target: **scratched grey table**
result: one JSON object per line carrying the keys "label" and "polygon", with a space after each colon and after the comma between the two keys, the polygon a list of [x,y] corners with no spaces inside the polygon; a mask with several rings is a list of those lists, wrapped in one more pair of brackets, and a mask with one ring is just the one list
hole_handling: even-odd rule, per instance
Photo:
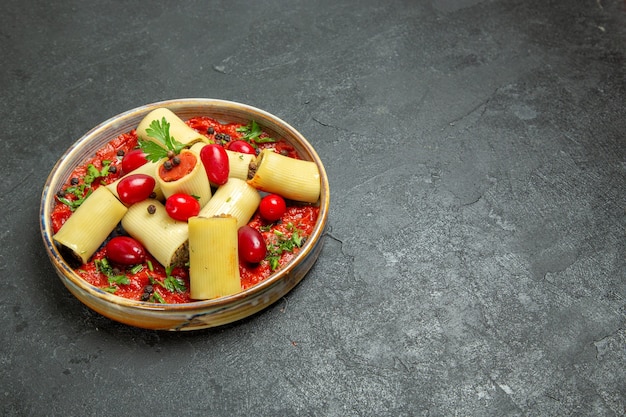
{"label": "scratched grey table", "polygon": [[[622,0],[250,1],[141,2],[5,0],[0,7],[2,174],[0,333],[0,416],[169,416],[173,415],[338,416],[624,416],[626,403],[626,270],[625,266],[626,148],[626,10]],[[45,178],[59,156],[82,134],[109,117],[146,103],[178,97],[207,97],[239,101],[271,111],[300,130],[311,142],[326,165],[332,187],[330,227],[321,257],[303,283],[273,306],[245,320],[221,328],[191,333],[150,332],[117,324],[85,308],[62,286],[46,257],[38,228],[39,197]]]}

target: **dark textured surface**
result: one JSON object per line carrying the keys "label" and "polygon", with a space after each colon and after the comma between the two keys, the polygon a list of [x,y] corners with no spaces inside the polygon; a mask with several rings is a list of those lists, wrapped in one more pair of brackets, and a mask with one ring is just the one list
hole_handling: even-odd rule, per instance
{"label": "dark textured surface", "polygon": [[[622,0],[263,1],[157,2],[66,1],[50,2],[5,0],[0,7],[2,172],[0,332],[0,416],[212,415],[311,416],[457,416],[624,415],[626,405],[626,69],[626,10]],[[271,111],[300,130],[320,153],[332,185],[330,228],[322,255],[308,277],[279,303],[250,319],[218,329],[182,334],[139,330],[114,323],[85,308],[62,286],[46,257],[37,226],[40,190],[56,159],[85,131],[118,113],[146,103],[177,97],[209,97],[239,101]]]}

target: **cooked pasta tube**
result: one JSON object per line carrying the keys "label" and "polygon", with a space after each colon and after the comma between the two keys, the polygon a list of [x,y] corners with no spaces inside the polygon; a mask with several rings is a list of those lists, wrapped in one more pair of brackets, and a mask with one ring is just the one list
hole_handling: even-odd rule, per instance
{"label": "cooked pasta tube", "polygon": [[259,192],[254,188],[249,185],[243,180],[236,178],[230,178],[226,183],[218,188],[211,199],[201,210],[198,216],[203,217],[211,217],[221,215],[229,215],[236,218],[238,227],[246,225],[258,207],[261,199]]}
{"label": "cooked pasta tube", "polygon": [[127,211],[126,206],[119,201],[106,187],[98,187],[76,210],[52,238],[62,247],[64,253],[68,253],[74,260],[86,263],[115,228]]}
{"label": "cooked pasta tube", "polygon": [[253,175],[247,182],[252,186],[262,191],[279,194],[288,199],[310,203],[316,203],[319,197],[321,185],[320,182],[320,174],[317,165],[313,162],[288,157],[280,154],[271,149],[265,149],[261,151],[254,164]]}
{"label": "cooked pasta tube", "polygon": [[160,143],[155,141],[152,137],[148,135],[147,130],[152,122],[155,121],[161,122],[164,117],[169,124],[169,134],[177,141],[189,146],[196,142],[205,141],[206,137],[199,133],[189,126],[173,112],[166,108],[157,108],[144,117],[137,127],[136,131],[139,138],[146,141],[152,141],[161,145]]}
{"label": "cooked pasta tube", "polygon": [[234,294],[241,291],[238,255],[238,232],[237,219],[231,216],[218,216],[209,218],[197,217],[191,217],[188,222],[189,230],[189,262],[190,296],[194,299],[211,299]]}
{"label": "cooked pasta tube", "polygon": [[164,266],[184,264],[188,259],[188,248],[187,244],[188,234],[188,227],[186,222],[174,220],[168,214],[163,204],[153,198],[131,205],[121,221],[123,229],[131,236],[141,242],[148,251]]}
{"label": "cooked pasta tube", "polygon": [[[243,180],[247,179],[249,167],[249,164],[256,159],[256,155],[226,150],[229,161],[229,178],[238,178]],[[188,148],[194,153],[199,156],[202,148],[208,144],[199,142]]]}
{"label": "cooked pasta tube", "polygon": [[238,178],[244,180],[248,179],[248,172],[250,163],[256,159],[256,155],[226,150],[229,160],[229,168],[230,166],[229,178]]}
{"label": "cooked pasta tube", "polygon": [[163,200],[164,196],[159,184],[157,180],[157,169],[158,163],[148,161],[147,163],[137,168],[131,172],[126,174],[112,183],[106,186],[115,196],[119,198],[117,190],[117,186],[120,181],[125,177],[129,175],[136,174],[143,174],[151,176],[155,179],[155,186],[154,190],[155,196],[154,198],[158,200]]}
{"label": "cooked pasta tube", "polygon": [[185,149],[178,155],[181,160],[181,167],[183,164],[190,169],[181,177],[177,179],[171,178],[169,173],[164,167],[166,160],[160,162],[157,168],[157,183],[166,198],[176,193],[185,193],[197,197],[202,208],[211,198],[211,187],[205,170],[198,156],[192,151]]}

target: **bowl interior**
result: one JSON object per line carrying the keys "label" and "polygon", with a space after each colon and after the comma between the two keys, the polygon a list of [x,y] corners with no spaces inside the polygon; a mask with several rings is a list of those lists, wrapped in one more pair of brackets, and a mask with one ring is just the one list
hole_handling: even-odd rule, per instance
{"label": "bowl interior", "polygon": [[[324,231],[327,222],[329,190],[327,177],[322,163],[314,149],[300,133],[284,121],[260,109],[243,104],[223,100],[209,99],[180,99],[159,102],[139,107],[116,116],[98,125],[83,136],[64,153],[52,170],[45,184],[42,195],[40,211],[40,227],[46,250],[59,276],[70,291],[90,307],[104,304],[127,310],[123,314],[132,314],[138,310],[149,310],[163,312],[186,312],[192,314],[229,308],[238,303],[255,298],[262,298],[271,288],[287,278],[294,268],[301,262],[319,254],[319,248],[314,250]],[[74,169],[112,139],[135,128],[147,113],[159,107],[166,107],[185,120],[194,116],[209,116],[221,122],[232,122],[247,123],[253,119],[271,135],[285,139],[294,146],[303,159],[314,161],[319,168],[321,181],[321,195],[318,204],[320,208],[318,220],[311,235],[300,251],[286,267],[259,283],[237,294],[216,299],[199,301],[183,304],[158,304],[132,300],[116,296],[89,284],[76,274],[64,259],[52,239],[53,233],[50,217],[55,203],[55,193],[61,188]]]}

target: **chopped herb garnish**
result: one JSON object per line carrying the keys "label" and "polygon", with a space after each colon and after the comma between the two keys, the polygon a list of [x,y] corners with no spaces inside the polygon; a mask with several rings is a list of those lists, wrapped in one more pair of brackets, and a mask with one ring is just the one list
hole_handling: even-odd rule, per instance
{"label": "chopped herb garnish", "polygon": [[119,284],[117,285],[124,284],[130,284],[130,279],[125,275],[121,274],[119,275],[115,275],[109,276],[107,277],[110,284]]}
{"label": "chopped herb garnish", "polygon": [[260,137],[253,140],[257,143],[271,143],[276,142],[276,140],[270,137]]}
{"label": "chopped herb garnish", "polygon": [[279,266],[279,262],[281,257],[284,252],[293,252],[295,248],[301,247],[304,242],[304,239],[301,235],[299,230],[290,223],[288,229],[292,230],[291,237],[282,232],[277,230],[274,231],[275,239],[267,243],[267,252],[266,259],[269,263],[271,270],[276,270]]}
{"label": "chopped herb garnish", "polygon": [[81,186],[68,187],[67,192],[77,197],[77,198],[73,200],[65,197],[56,196],[58,200],[69,207],[71,211],[75,211],[91,194],[94,191],[89,187],[86,193],[83,190],[86,188],[83,183]]}
{"label": "chopped herb garnish", "polygon": [[168,152],[172,151],[177,156],[186,146],[174,138],[169,134],[170,123],[163,117],[161,121],[153,120],[146,130],[147,135],[155,139],[155,141],[138,140],[139,147],[143,150],[146,155],[146,159],[152,162],[157,162],[162,159],[168,157]]}
{"label": "chopped herb garnish", "polygon": [[166,303],[165,301],[158,292],[154,291],[151,295],[148,301],[155,303],[167,304]]}
{"label": "chopped herb garnish", "polygon": [[171,276],[167,276],[163,283],[165,288],[169,290],[171,292],[177,292],[181,293],[185,291],[186,287],[185,282],[181,279],[177,277]]}
{"label": "chopped herb garnish", "polygon": [[109,174],[110,164],[111,162],[107,160],[102,160],[102,169],[98,170],[93,164],[89,164],[87,168],[87,173],[83,179],[85,184],[89,186],[93,183],[96,179],[105,177]]}
{"label": "chopped herb garnish", "polygon": [[171,265],[166,268],[166,277],[164,281],[164,287],[171,292],[185,292],[186,288],[185,282],[181,279],[177,277],[172,276],[172,272],[175,266]]}
{"label": "chopped herb garnish", "polygon": [[[98,179],[108,176],[111,168],[109,160],[102,160],[102,167],[99,171],[92,163],[87,166],[87,172],[83,177],[82,183],[79,183],[78,178],[73,178],[71,182],[72,185],[68,187],[61,193],[57,197],[58,200],[69,207],[71,211],[75,211],[91,194],[94,190],[92,184]],[[72,198],[68,198],[64,196],[68,194],[74,197]]]}
{"label": "chopped herb garnish", "polygon": [[166,268],[166,278],[162,282],[157,280],[150,276],[149,278],[152,285],[158,285],[171,292],[177,292],[181,293],[186,291],[186,286],[184,280],[178,277],[173,276],[172,273],[174,266],[170,266]]}
{"label": "chopped herb garnish", "polygon": [[262,143],[269,143],[277,141],[270,137],[260,137],[263,133],[261,128],[253,119],[248,125],[237,128],[237,132],[243,133],[243,137],[241,139],[249,142]]}
{"label": "chopped herb garnish", "polygon": [[128,270],[132,274],[136,274],[142,271],[143,270],[143,266],[142,264],[138,264]]}
{"label": "chopped herb garnish", "polygon": [[124,274],[120,274],[114,269],[106,258],[93,260],[97,271],[103,274],[107,277],[108,282],[110,286],[126,284],[130,284],[130,279]]}

